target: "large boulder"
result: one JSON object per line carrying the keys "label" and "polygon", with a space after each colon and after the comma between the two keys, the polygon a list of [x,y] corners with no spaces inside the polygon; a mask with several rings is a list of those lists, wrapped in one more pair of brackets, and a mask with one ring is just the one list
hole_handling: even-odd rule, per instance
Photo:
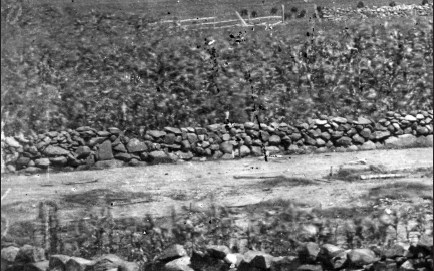
{"label": "large boulder", "polygon": [[348,257],[349,265],[352,267],[362,267],[369,264],[373,263],[378,260],[378,259],[373,251],[369,249],[353,249],[348,253]]}
{"label": "large boulder", "polygon": [[79,146],[76,150],[75,152],[77,160],[78,159],[85,158],[89,155],[91,154],[91,149],[87,146]]}
{"label": "large boulder", "polygon": [[385,142],[384,141],[386,147],[393,148],[400,148],[411,147],[416,145],[417,139],[414,135],[410,134],[405,134],[394,137],[396,136],[392,136],[386,139]]}
{"label": "large boulder", "polygon": [[166,132],[157,130],[150,130],[145,133],[157,139],[166,135]]}
{"label": "large boulder", "polygon": [[64,155],[66,156],[71,153],[67,150],[63,148],[56,146],[49,145],[43,150],[43,154],[44,154],[47,156],[60,156]]}
{"label": "large boulder", "polygon": [[133,153],[139,152],[148,151],[148,147],[146,143],[135,138],[131,139],[130,139],[126,147],[128,151],[128,152]]}
{"label": "large boulder", "polygon": [[187,253],[183,246],[178,244],[175,244],[171,246],[162,251],[156,258],[156,261],[166,263],[171,261],[182,257],[187,256]]}
{"label": "large boulder", "polygon": [[153,151],[149,153],[148,160],[153,163],[161,163],[174,162],[174,160],[163,151],[159,150],[157,151]]}
{"label": "large boulder", "polygon": [[220,144],[220,149],[223,153],[232,154],[233,149],[233,145],[229,142],[225,142],[227,141],[224,142]]}
{"label": "large boulder", "polygon": [[110,160],[114,158],[112,150],[112,145],[110,140],[105,140],[104,142],[98,145],[98,149],[96,153],[96,156],[97,160]]}

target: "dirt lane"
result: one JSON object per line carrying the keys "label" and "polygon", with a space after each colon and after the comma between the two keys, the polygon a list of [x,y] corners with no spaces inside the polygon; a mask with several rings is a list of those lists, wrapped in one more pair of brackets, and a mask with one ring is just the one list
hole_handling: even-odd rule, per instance
{"label": "dirt lane", "polygon": [[[320,179],[329,174],[332,166],[335,170],[345,162],[366,158],[368,164],[382,165],[388,170],[428,168],[433,166],[433,148],[416,148],[401,150],[380,150],[357,152],[316,154],[284,156],[280,158],[272,158],[267,162],[259,158],[246,158],[238,160],[195,162],[184,162],[173,165],[162,165],[138,168],[124,168],[101,171],[90,171],[69,173],[47,174],[39,176],[6,176],[1,183],[2,194],[10,187],[11,191],[1,203],[2,207],[14,220],[28,219],[36,216],[38,202],[42,200],[64,200],[64,195],[89,191],[95,189],[108,189],[114,191],[124,191],[133,193],[144,192],[151,196],[150,202],[112,207],[114,217],[131,216],[142,216],[148,213],[157,216],[168,215],[172,205],[179,211],[182,206],[205,207],[210,201],[208,196],[213,195],[216,203],[231,206],[242,206],[276,198],[290,199],[312,206],[320,206],[324,208],[343,205],[350,206],[362,206],[367,203],[362,199],[368,190],[381,184],[400,182],[417,182],[432,187],[432,178],[410,178],[395,180],[375,180],[351,183],[339,181],[326,182],[321,180],[293,185],[287,182],[267,183],[267,180],[282,178],[289,181],[297,177],[312,179]],[[65,220],[75,217],[79,208],[70,208],[62,213]],[[78,185],[64,185],[70,182],[86,182],[94,180],[98,182]]]}

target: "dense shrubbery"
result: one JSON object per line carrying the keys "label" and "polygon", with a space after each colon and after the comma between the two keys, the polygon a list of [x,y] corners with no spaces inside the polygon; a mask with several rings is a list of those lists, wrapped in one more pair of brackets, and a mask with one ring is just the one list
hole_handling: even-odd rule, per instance
{"label": "dense shrubbery", "polygon": [[365,6],[363,2],[361,1],[359,1],[357,5],[357,8],[364,8]]}
{"label": "dense shrubbery", "polygon": [[[272,32],[256,30],[242,33],[241,43],[229,37],[232,30],[198,31],[186,32],[172,26],[149,25],[144,17],[119,13],[107,14],[94,11],[84,14],[74,15],[67,9],[56,9],[45,6],[42,10],[13,7],[5,10],[2,3],[2,31],[2,54],[2,120],[6,120],[5,133],[10,134],[17,130],[34,131],[89,125],[95,128],[113,126],[138,131],[140,126],[147,128],[202,125],[223,121],[224,111],[229,110],[232,121],[241,122],[248,120],[255,103],[266,109],[261,111],[263,121],[281,120],[290,122],[297,118],[304,118],[317,113],[345,116],[366,114],[373,115],[389,110],[431,109],[432,88],[432,28],[422,22],[414,29],[403,25],[385,26],[383,22],[368,24],[355,24],[343,33],[333,32],[320,33],[315,30],[315,35],[306,38],[290,36],[284,28]],[[211,36],[216,41],[211,44],[204,39]]]}

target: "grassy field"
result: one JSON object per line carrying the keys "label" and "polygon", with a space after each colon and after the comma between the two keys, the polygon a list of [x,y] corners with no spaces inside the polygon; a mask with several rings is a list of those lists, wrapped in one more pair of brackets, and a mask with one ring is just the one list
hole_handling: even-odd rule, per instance
{"label": "grassy field", "polygon": [[[234,12],[244,9],[257,12],[258,16],[268,16],[273,7],[277,7],[280,12],[281,5],[285,5],[285,9],[289,11],[291,7],[297,7],[299,10],[304,9],[313,11],[314,5],[329,7],[344,8],[348,7],[355,8],[359,0],[291,0],[293,1],[285,0],[220,0],[156,0],[134,1],[121,1],[99,0],[90,2],[85,0],[65,0],[49,1],[45,0],[37,3],[47,3],[58,6],[67,6],[72,8],[79,12],[93,8],[99,10],[113,11],[120,10],[148,16],[158,19],[171,19],[175,18],[180,19],[200,17],[208,17],[215,16],[219,18],[236,18]],[[392,0],[365,0],[364,3],[367,7],[388,5]],[[420,4],[423,0],[397,0],[396,4]]]}

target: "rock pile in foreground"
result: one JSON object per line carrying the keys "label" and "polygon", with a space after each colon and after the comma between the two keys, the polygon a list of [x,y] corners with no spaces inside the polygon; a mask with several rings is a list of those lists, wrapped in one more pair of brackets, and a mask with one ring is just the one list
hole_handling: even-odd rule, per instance
{"label": "rock pile in foreground", "polygon": [[[296,255],[275,257],[264,252],[248,250],[243,252],[234,252],[224,245],[209,245],[202,251],[193,251],[189,257],[184,247],[178,244],[173,245],[164,250],[154,261],[146,265],[145,270],[178,271],[210,271],[214,270],[251,271],[280,271],[287,270],[310,271],[335,270],[370,270],[374,271],[391,270],[433,270],[433,263],[432,259],[433,247],[432,236],[422,236],[417,243],[407,246],[403,244],[398,244],[386,250],[381,250],[377,247],[346,250],[330,244],[319,245],[312,242],[304,243],[300,245]],[[13,246],[4,247],[1,252],[2,262],[2,270],[32,270],[41,271],[50,270],[54,271],[69,270],[112,270],[137,271],[141,269],[137,263],[125,261],[113,254],[107,254],[91,260],[63,255],[51,255],[47,261],[43,249],[26,245],[20,248]]]}

